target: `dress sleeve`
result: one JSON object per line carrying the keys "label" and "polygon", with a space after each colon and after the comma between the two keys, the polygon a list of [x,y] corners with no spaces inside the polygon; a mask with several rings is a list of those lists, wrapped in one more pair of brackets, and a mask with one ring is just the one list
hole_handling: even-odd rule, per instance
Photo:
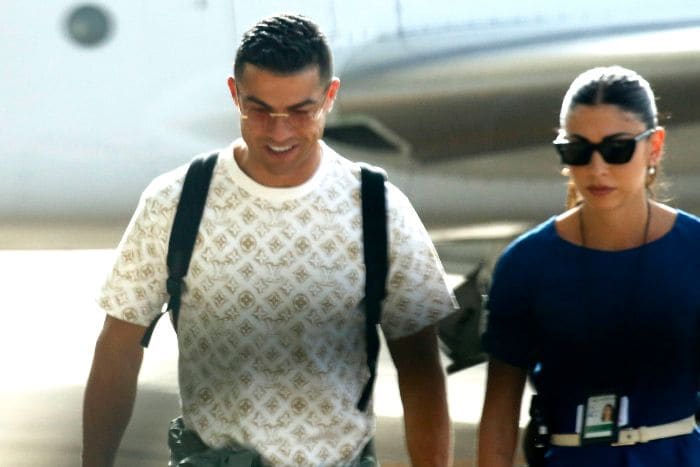
{"label": "dress sleeve", "polygon": [[447,284],[445,272],[426,229],[408,200],[402,193],[391,184],[387,184],[388,219],[389,227],[389,271],[387,281],[387,295],[383,304],[381,326],[387,339],[395,339],[413,334],[456,311],[456,303],[451,289]]}
{"label": "dress sleeve", "polygon": [[515,244],[507,248],[496,264],[486,306],[487,314],[486,330],[482,337],[483,347],[490,355],[512,365],[523,368],[530,368],[534,358],[534,341],[532,329],[531,296],[531,278],[536,274],[533,270],[535,263],[528,260],[527,245]]}
{"label": "dress sleeve", "polygon": [[116,250],[114,265],[98,295],[98,304],[109,316],[147,327],[159,312],[167,297],[165,286],[167,275],[166,257],[169,232],[175,205],[171,195],[171,189],[155,190],[155,180],[143,193],[133,216]]}

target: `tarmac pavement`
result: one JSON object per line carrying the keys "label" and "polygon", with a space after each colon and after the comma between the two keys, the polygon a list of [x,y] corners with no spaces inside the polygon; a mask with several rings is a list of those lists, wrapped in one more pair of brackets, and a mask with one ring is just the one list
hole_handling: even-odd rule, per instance
{"label": "tarmac pavement", "polygon": [[[3,393],[0,399],[0,413],[4,414],[0,428],[0,465],[18,467],[35,467],[39,466],[72,467],[79,465],[82,385],[29,393]],[[116,467],[163,467],[167,465],[166,431],[169,419],[179,414],[177,395],[148,387],[141,387],[137,398],[134,415],[121,446]],[[402,419],[395,417],[379,417],[377,423],[377,449],[381,465],[385,467],[410,466],[404,444]],[[455,445],[455,467],[474,466],[476,425],[467,423],[454,423]]]}
{"label": "tarmac pavement", "polygon": [[[0,251],[0,283],[4,284],[0,332],[0,352],[3,374],[0,384],[0,465],[16,467],[74,467],[79,465],[82,396],[92,357],[94,343],[105,315],[95,305],[94,298],[110,263],[113,252],[106,250],[77,250],[73,251]],[[163,467],[167,464],[166,433],[168,422],[179,413],[176,379],[176,337],[166,321],[157,328],[143,363],[135,409],[120,450],[117,467]],[[485,368],[482,364],[448,377],[448,394],[455,439],[455,467],[474,466],[476,426],[482,405]],[[386,350],[380,354],[374,404],[377,417],[377,448],[380,461],[384,467],[409,466],[403,438],[402,412],[394,368]]]}

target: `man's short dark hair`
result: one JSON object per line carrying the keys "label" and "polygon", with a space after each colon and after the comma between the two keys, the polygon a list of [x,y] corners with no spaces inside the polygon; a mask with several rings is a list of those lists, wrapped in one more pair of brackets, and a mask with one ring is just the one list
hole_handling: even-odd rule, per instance
{"label": "man's short dark hair", "polygon": [[257,23],[243,35],[242,40],[237,52],[234,64],[234,75],[237,80],[241,78],[245,64],[251,64],[271,72],[281,74],[293,74],[313,65],[318,65],[321,84],[330,81],[332,74],[332,55],[326,38],[317,25],[306,16],[284,14],[263,19]]}

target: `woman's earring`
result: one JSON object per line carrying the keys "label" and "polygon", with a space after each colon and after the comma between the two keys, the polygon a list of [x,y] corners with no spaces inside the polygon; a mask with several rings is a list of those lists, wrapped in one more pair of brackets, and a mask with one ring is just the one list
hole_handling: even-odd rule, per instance
{"label": "woman's earring", "polygon": [[560,172],[562,176],[567,177],[569,177],[570,173],[570,171],[569,167],[563,167]]}
{"label": "woman's earring", "polygon": [[657,169],[655,165],[651,165],[647,167],[647,173],[645,185],[648,189],[655,181],[656,177]]}

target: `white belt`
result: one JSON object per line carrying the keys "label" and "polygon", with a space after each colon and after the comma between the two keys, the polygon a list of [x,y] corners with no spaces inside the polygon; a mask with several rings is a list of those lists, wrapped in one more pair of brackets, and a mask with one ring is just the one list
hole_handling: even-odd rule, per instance
{"label": "white belt", "polygon": [[[617,442],[610,444],[613,446],[624,446],[637,444],[659,439],[689,434],[695,429],[695,417],[691,415],[687,418],[664,424],[653,426],[644,426],[636,428],[625,428],[619,430]],[[552,434],[550,438],[550,443],[557,446],[561,446],[572,447],[581,445],[579,434]]]}

